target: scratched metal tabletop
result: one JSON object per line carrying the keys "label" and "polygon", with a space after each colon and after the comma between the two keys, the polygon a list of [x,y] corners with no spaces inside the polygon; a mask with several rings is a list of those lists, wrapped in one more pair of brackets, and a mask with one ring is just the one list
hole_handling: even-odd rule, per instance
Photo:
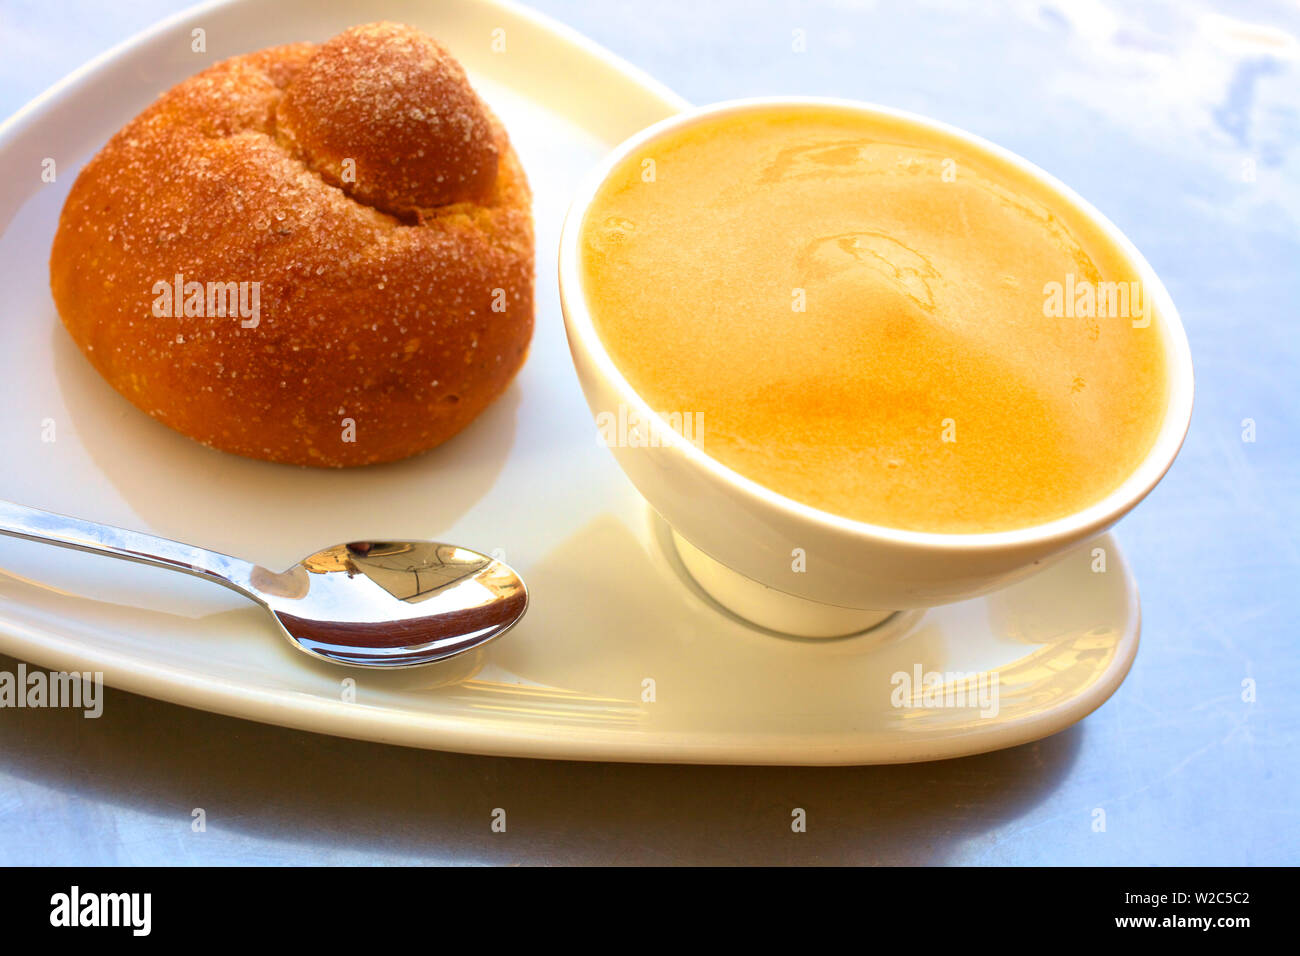
{"label": "scratched metal tabletop", "polygon": [[[1019,152],[1076,188],[1128,233],[1160,273],[1181,310],[1197,369],[1197,405],[1187,443],[1168,478],[1118,529],[1143,591],[1143,639],[1136,665],[1116,696],[1082,723],[1042,742],[980,757],[910,766],[841,769],[639,766],[474,757],[381,746],[259,725],[109,690],[103,718],[87,722],[74,710],[0,710],[0,864],[627,863],[1293,864],[1300,861],[1296,580],[1300,580],[1300,48],[1300,13],[1293,4],[1042,0],[999,4],[852,2],[591,3],[580,0],[541,0],[536,4],[699,103],[745,95],[799,93],[850,96],[909,109],[964,127]],[[167,0],[117,0],[113,4],[6,0],[0,7],[0,114],[7,115],[89,58],[179,8]],[[509,834],[489,831],[491,808],[512,807]],[[808,810],[808,832],[791,834],[790,807]],[[193,806],[208,810],[206,833],[191,832]],[[16,671],[18,662],[0,655],[0,671]]]}

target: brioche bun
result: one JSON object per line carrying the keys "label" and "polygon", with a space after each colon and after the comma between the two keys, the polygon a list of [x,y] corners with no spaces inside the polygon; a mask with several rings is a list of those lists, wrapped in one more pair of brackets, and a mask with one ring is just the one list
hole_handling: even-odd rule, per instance
{"label": "brioche bun", "polygon": [[505,389],[525,359],[533,324],[533,241],[529,188],[503,127],[475,95],[458,63],[434,40],[410,27],[381,22],[353,28],[321,45],[293,44],[226,60],[175,86],[114,136],[80,173],[63,208],[51,255],[51,288],[61,319],[84,354],[114,388],[156,419],[207,445],[249,457],[304,465],[349,466],[399,459],[434,447],[462,429]]}

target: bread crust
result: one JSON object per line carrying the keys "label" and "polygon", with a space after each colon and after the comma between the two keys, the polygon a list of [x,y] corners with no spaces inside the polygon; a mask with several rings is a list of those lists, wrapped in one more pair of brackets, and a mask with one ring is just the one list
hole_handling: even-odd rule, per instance
{"label": "bread crust", "polygon": [[[206,445],[254,458],[305,465],[348,466],[395,460],[432,448],[459,432],[505,389],[525,359],[533,325],[533,236],[528,183],[502,125],[479,103],[459,67],[429,56],[431,40],[408,27],[381,23],[355,29],[323,45],[293,44],[223,61],[172,88],[116,134],[80,173],[63,208],[50,260],[51,289],[62,320],[84,354],[114,388],[151,416]],[[373,119],[385,114],[390,131],[403,123],[397,112],[450,80],[464,81],[451,98],[470,132],[464,151],[427,149],[439,141],[410,129],[386,159]],[[230,283],[243,283],[245,314],[207,314],[234,300]],[[440,169],[445,181],[435,189],[401,188]],[[347,102],[372,125],[347,128]],[[355,159],[356,183],[339,178],[349,158]],[[383,96],[385,74],[406,93]],[[348,70],[349,54],[371,64]],[[300,75],[313,80],[300,91],[293,83]]]}

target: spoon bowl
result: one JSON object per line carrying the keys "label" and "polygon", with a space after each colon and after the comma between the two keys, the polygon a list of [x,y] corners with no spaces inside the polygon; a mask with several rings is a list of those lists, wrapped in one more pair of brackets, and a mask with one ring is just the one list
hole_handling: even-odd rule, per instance
{"label": "spoon bowl", "polygon": [[282,574],[251,577],[257,599],[269,609],[291,643],[308,654],[336,663],[360,666],[415,666],[440,661],[480,645],[504,633],[523,616],[529,599],[522,579],[503,562],[457,545],[420,541],[352,542],[316,552]]}

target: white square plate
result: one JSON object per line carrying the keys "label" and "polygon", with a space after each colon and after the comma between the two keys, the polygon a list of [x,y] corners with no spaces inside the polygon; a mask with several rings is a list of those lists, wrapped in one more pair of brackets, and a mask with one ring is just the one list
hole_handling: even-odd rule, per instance
{"label": "white square plate", "polygon": [[[520,626],[476,654],[412,672],[376,673],[334,668],[292,650],[262,610],[215,585],[139,566],[0,537],[0,649],[47,667],[102,672],[110,685],[178,703],[287,726],[406,745],[492,754],[648,761],[828,764],[920,760],[978,752],[1036,739],[1077,721],[1105,700],[1126,674],[1138,644],[1137,596],[1122,556],[1110,535],[1006,592],[890,622],[887,634],[818,644],[782,639],[754,630],[721,611],[685,579],[660,525],[600,445],[569,360],[555,284],[555,251],[564,210],[579,177],[618,141],[684,105],[669,91],[569,30],[514,6],[475,0],[283,2],[270,15],[256,0],[241,0],[188,11],[116,49],[65,80],[0,128],[0,282],[6,293],[0,333],[5,412],[0,427],[1,497],[44,509],[144,530],[281,568],[331,542],[372,538],[429,538],[503,554],[528,582],[533,606]],[[460,436],[429,454],[397,464],[345,471],[308,470],[242,459],[203,448],[138,412],[99,378],[63,331],[48,291],[48,252],[63,200],[82,163],[119,127],[170,85],[224,57],[286,42],[324,39],[353,24],[380,19],[407,21],[439,37],[466,66],[477,89],[506,124],[534,187],[538,245],[536,334],[528,363],[508,393]],[[999,713],[894,706],[894,674],[996,670],[1000,681]],[[1092,547],[1108,550],[1108,572],[1092,573]],[[42,183],[41,162],[56,160],[57,181]],[[195,28],[205,30],[207,53],[190,51]]]}

